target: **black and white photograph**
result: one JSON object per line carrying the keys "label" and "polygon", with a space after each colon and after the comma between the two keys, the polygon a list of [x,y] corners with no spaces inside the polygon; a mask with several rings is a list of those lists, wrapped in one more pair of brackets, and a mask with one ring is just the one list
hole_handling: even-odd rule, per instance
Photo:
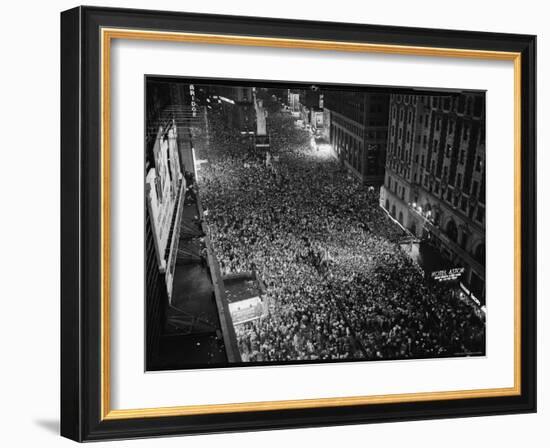
{"label": "black and white photograph", "polygon": [[[251,432],[252,445],[346,444],[349,439],[387,445],[389,423],[394,444],[477,446],[479,442],[515,446],[540,436],[541,321],[537,277],[546,235],[537,240],[543,167],[536,160],[541,131],[537,126],[537,43],[542,29],[516,25],[520,12],[501,8],[491,24],[489,8],[456,8],[451,15],[412,5],[331,6],[330,15],[320,13],[326,5],[289,4],[266,16],[273,4],[252,5],[238,11],[232,2],[214,14],[193,10],[151,10],[80,6],[61,12],[61,38],[55,41],[60,63],[60,190],[60,316],[38,320],[62,324],[55,341],[61,376],[54,393],[59,401],[61,435],[77,442],[168,437],[165,443],[179,443],[175,436],[210,434],[225,445],[240,432]],[[20,350],[36,368],[49,355],[30,339],[29,349]],[[52,201],[33,200],[29,213],[49,209]],[[44,164],[23,164],[50,177],[57,172]],[[7,333],[20,335],[20,318]],[[375,15],[380,6],[392,11],[385,17]],[[37,391],[25,395],[33,406]],[[13,114],[28,127],[25,114]],[[16,219],[19,226],[37,221]],[[12,191],[27,183],[12,182]]]}
{"label": "black and white photograph", "polygon": [[485,356],[485,252],[485,91],[476,91],[258,82],[148,76],[145,80],[145,175],[146,370],[163,370],[236,366]]}

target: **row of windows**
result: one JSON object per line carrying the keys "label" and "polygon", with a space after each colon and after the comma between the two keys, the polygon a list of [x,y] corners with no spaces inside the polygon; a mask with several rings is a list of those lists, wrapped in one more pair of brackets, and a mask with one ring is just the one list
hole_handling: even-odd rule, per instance
{"label": "row of windows", "polygon": [[403,200],[405,200],[406,190],[407,189],[396,180],[394,179],[389,175],[388,174],[386,185],[390,191],[394,192],[396,194]]}
{"label": "row of windows", "polygon": [[400,103],[416,105],[419,98],[424,98],[417,95],[406,95],[398,94],[394,96],[395,100]]}
{"label": "row of windows", "polygon": [[[402,140],[405,136],[405,143],[410,143],[412,135],[411,131],[407,130],[404,134],[402,128],[398,128],[397,139]],[[422,143],[423,148],[427,148],[428,138],[426,134],[420,135],[419,133],[416,137],[416,143],[418,144]],[[465,126],[462,132],[462,138],[465,143],[469,140],[471,133],[470,128]],[[449,158],[452,154],[453,147],[451,144],[447,144],[446,149],[447,150],[446,155]],[[436,153],[439,146],[439,140],[434,137],[433,144],[433,148]],[[450,127],[447,136],[449,136],[453,131],[454,123],[450,121]],[[393,125],[390,132],[391,137],[395,137],[395,128]],[[390,151],[393,151],[395,144],[392,142],[390,146]],[[464,160],[464,150],[462,150],[462,155],[461,160]],[[440,122],[441,118],[437,120]],[[464,163],[463,161],[460,163]]]}
{"label": "row of windows", "polygon": [[340,129],[331,125],[331,143],[340,155],[340,157],[345,157],[352,167],[361,173],[360,144],[348,134],[347,134]]}
{"label": "row of windows", "polygon": [[483,109],[483,98],[480,94],[474,97],[470,95],[460,95],[454,98],[447,96],[443,97],[433,96],[429,104],[434,109],[442,109],[446,111],[455,111],[456,113],[470,116],[481,117]]}
{"label": "row of windows", "polygon": [[363,128],[357,125],[353,124],[346,120],[333,120],[333,123],[339,127],[345,129],[350,132],[360,137],[363,135]]}
{"label": "row of windows", "polygon": [[[400,107],[399,110],[399,121],[403,123],[404,119],[405,112],[407,109],[407,123],[411,124],[414,113],[412,108]],[[397,113],[398,107],[394,105],[392,109],[392,118],[395,119]]]}
{"label": "row of windows", "polygon": [[[479,172],[482,171],[484,164],[482,155],[476,155],[474,166],[475,171]],[[466,162],[466,149],[460,149],[457,161],[463,166]],[[451,158],[455,149],[452,144],[447,144],[445,150],[444,156],[447,158]],[[438,153],[439,147],[439,140],[434,138],[432,147],[434,160]],[[389,154],[394,154],[396,146],[394,142],[391,142],[389,150]],[[422,143],[425,149],[427,146],[427,139],[426,135],[422,135]],[[400,158],[402,154],[402,146],[397,144],[397,153]],[[421,166],[424,167],[425,155],[422,153]],[[415,156],[415,162],[418,162],[418,153]],[[417,136],[417,143],[420,139],[420,136]],[[404,160],[411,161],[408,157]],[[407,135],[407,142],[409,138],[409,135]],[[432,161],[432,170],[433,166],[434,161]]]}
{"label": "row of windows", "polygon": [[[460,95],[455,98],[448,96],[419,97],[424,106],[434,109],[441,109],[448,112],[453,111],[462,115],[472,116],[480,118],[483,111],[483,99],[481,95],[474,98],[472,96]],[[394,101],[392,109],[392,118],[395,118],[399,108],[399,120],[403,122],[405,115],[405,110],[408,109],[407,114],[407,122],[410,123],[412,121],[414,113],[412,108],[404,106],[399,107]],[[429,114],[419,117],[419,123],[424,122],[427,128],[429,121]],[[396,95],[397,103],[402,103],[402,95]],[[416,105],[416,96],[410,104]],[[409,104],[406,99],[403,104]]]}
{"label": "row of windows", "polygon": [[[440,198],[456,209],[460,209],[460,211],[470,219],[473,219],[483,225],[484,221],[484,208],[479,204],[477,199],[473,193],[470,197],[468,197],[457,188],[454,189],[450,187],[444,188],[441,185],[439,181],[429,183],[426,175],[425,180],[425,186],[429,192]],[[477,182],[473,182],[476,184],[475,189],[477,192]],[[469,198],[474,198],[473,201]]]}
{"label": "row of windows", "polygon": [[[463,214],[467,216],[471,219],[474,219],[482,225],[484,221],[484,207],[478,203],[478,196],[479,182],[473,181],[471,193],[469,197],[464,193],[462,193],[458,187],[454,188],[448,187],[443,188],[440,181],[430,182],[428,174],[423,179],[426,190],[445,201],[454,208],[459,208]],[[388,188],[403,200],[405,200],[406,192],[406,188],[388,174],[386,184]],[[418,202],[418,197],[414,197],[414,202]],[[422,185],[422,174],[420,181]],[[416,181],[416,172],[415,174],[415,183]],[[469,198],[475,198],[473,201]]]}

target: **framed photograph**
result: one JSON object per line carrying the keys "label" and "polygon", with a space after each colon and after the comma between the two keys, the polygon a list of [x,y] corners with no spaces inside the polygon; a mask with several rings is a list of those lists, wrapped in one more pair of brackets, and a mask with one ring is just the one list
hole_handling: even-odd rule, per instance
{"label": "framed photograph", "polygon": [[535,36],[88,7],[79,7],[61,13],[61,274],[61,434],[76,441],[536,412],[536,269]]}

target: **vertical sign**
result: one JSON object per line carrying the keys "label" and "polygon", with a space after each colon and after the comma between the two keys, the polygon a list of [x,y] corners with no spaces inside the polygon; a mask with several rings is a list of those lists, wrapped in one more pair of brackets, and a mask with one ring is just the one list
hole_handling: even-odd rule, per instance
{"label": "vertical sign", "polygon": [[197,107],[196,105],[195,92],[194,84],[190,84],[189,86],[189,90],[191,99],[191,104],[192,116],[195,117],[196,117]]}

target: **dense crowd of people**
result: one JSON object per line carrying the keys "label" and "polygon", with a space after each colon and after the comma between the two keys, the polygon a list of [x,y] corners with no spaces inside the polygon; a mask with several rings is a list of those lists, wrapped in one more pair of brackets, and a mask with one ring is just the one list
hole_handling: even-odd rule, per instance
{"label": "dense crowd of people", "polygon": [[440,356],[484,352],[485,323],[468,304],[456,298],[452,290],[426,282],[421,269],[397,245],[405,234],[378,205],[378,196],[345,172],[337,159],[315,149],[308,132],[289,126],[283,112],[268,116],[278,160],[275,164],[266,164],[264,156],[255,153],[250,144],[213,117],[211,121],[210,145],[200,157],[209,161],[202,164],[198,173],[199,192],[203,207],[207,212],[205,219],[213,248],[223,274],[254,270],[266,287],[270,305],[267,316],[235,328],[242,361],[262,362],[308,360],[361,359],[387,359]]}

